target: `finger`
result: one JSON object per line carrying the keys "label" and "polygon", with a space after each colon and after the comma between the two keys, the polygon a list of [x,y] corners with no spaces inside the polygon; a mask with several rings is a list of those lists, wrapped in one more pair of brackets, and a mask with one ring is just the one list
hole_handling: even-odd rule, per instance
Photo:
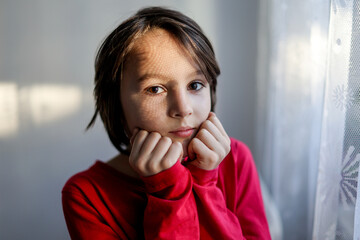
{"label": "finger", "polygon": [[133,141],[133,145],[131,150],[130,157],[134,158],[134,157],[138,155],[143,144],[143,143],[147,137],[149,133],[150,132],[148,132],[144,130],[140,130],[135,136]]}
{"label": "finger", "polygon": [[173,142],[170,147],[168,151],[165,155],[163,159],[161,161],[161,165],[163,169],[167,169],[173,166],[178,160],[182,158],[183,153],[182,144],[179,142]]}
{"label": "finger", "polygon": [[222,145],[226,152],[227,151],[228,151],[230,147],[231,142],[229,136],[225,135],[225,136],[220,133],[220,131],[216,125],[215,127],[215,124],[209,120],[206,120],[202,125],[202,127],[200,128],[208,130],[215,138],[218,142],[217,144],[220,145]]}
{"label": "finger", "polygon": [[217,115],[213,112],[210,112],[208,116],[208,118],[213,117],[211,116],[215,116]]}
{"label": "finger", "polygon": [[[190,148],[192,152],[196,153],[196,159],[193,159],[199,161],[197,164],[202,166],[202,162],[200,162],[204,159],[206,159],[206,165],[213,164],[211,163],[216,162],[217,158],[216,154],[205,145],[201,140],[197,138],[193,138],[191,143],[189,146],[189,150]],[[196,161],[191,162],[192,163]]]}
{"label": "finger", "polygon": [[150,132],[144,141],[140,149],[139,154],[142,155],[150,155],[154,149],[156,145],[157,145],[159,140],[161,139],[161,135],[159,133],[155,132]]}
{"label": "finger", "polygon": [[155,168],[157,163],[150,161],[151,155],[152,152],[161,137],[160,133],[152,132],[150,133],[144,130],[140,130],[135,138],[134,142],[134,146],[130,153],[129,162],[133,169],[143,176],[148,175],[154,173]]}
{"label": "finger", "polygon": [[217,127],[222,134],[222,135],[227,137],[228,135],[225,130],[220,121],[217,117],[215,113],[211,112],[208,119],[210,121]]}
{"label": "finger", "polygon": [[[202,124],[199,131],[200,133],[201,129],[205,129],[211,134],[220,142],[224,140],[224,137],[218,128],[214,123],[209,120],[205,120]],[[198,132],[197,136],[199,134]]]}
{"label": "finger", "polygon": [[197,137],[193,138],[189,144],[188,149],[188,154],[190,159],[193,160],[200,157],[206,156],[206,154],[213,151],[201,140],[196,136]]}
{"label": "finger", "polygon": [[130,139],[130,143],[132,146],[135,137],[139,131],[140,129],[139,128],[135,128]]}
{"label": "finger", "polygon": [[196,137],[198,139],[203,143],[205,144],[205,146],[214,152],[222,159],[227,154],[226,151],[225,144],[224,140],[221,142],[218,141],[211,133],[207,131],[208,130],[204,128],[202,129],[201,129]]}
{"label": "finger", "polygon": [[172,140],[168,137],[162,137],[158,142],[155,148],[152,153],[152,158],[151,156],[152,161],[160,161],[165,155],[168,151],[170,147],[172,144]]}
{"label": "finger", "polygon": [[231,142],[230,138],[223,127],[223,126],[220,121],[216,116],[214,113],[213,113],[211,117],[209,119],[217,128],[222,134],[222,137],[224,138],[219,139],[221,143],[222,143],[224,147],[230,151],[230,146]]}

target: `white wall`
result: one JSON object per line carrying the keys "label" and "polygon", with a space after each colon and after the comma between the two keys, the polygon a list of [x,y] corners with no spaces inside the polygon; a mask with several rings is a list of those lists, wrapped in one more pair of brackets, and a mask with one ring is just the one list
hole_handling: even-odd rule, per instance
{"label": "white wall", "polygon": [[222,72],[219,82],[217,112],[229,134],[244,141],[252,148],[254,144],[255,88],[255,67],[256,45],[257,1],[115,1],[88,1],[2,0],[0,4],[0,239],[68,239],[68,235],[62,213],[61,202],[61,189],[67,179],[75,173],[88,167],[97,159],[105,160],[117,153],[110,143],[99,120],[94,129],[85,133],[84,129],[93,113],[92,87],[93,77],[93,62],[96,50],[102,40],[115,26],[142,6],[151,5],[165,5],[181,11],[193,18],[200,24],[214,44]]}

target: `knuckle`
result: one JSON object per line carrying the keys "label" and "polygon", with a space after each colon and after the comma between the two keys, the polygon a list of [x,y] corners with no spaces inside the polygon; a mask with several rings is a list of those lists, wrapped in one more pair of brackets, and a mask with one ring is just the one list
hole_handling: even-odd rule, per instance
{"label": "knuckle", "polygon": [[161,140],[168,145],[170,145],[172,142],[172,140],[168,137],[163,137]]}
{"label": "knuckle", "polygon": [[226,151],[226,155],[230,152],[231,148],[230,144],[228,145],[227,146]]}
{"label": "knuckle", "polygon": [[207,121],[209,121],[210,122],[215,120],[216,118],[216,116],[214,115],[212,116],[210,116]]}
{"label": "knuckle", "polygon": [[181,151],[182,149],[182,144],[180,142],[176,142],[172,144],[177,151]]}
{"label": "knuckle", "polygon": [[209,125],[214,125],[214,122],[213,122],[215,118],[216,117],[211,116],[213,117],[211,117],[207,120]]}
{"label": "knuckle", "polygon": [[146,166],[147,171],[151,173],[157,173],[158,171],[158,166],[155,162],[151,161],[149,161]]}
{"label": "knuckle", "polygon": [[218,154],[212,151],[209,153],[209,157],[208,157],[210,162],[213,163],[217,161],[218,155]]}
{"label": "knuckle", "polygon": [[169,147],[171,148],[175,148],[176,149],[178,147],[179,143],[177,142],[172,142],[171,146]]}
{"label": "knuckle", "polygon": [[195,144],[199,144],[200,141],[201,143],[201,141],[198,137],[198,136],[192,139],[194,140],[192,140]]}
{"label": "knuckle", "polygon": [[192,145],[190,145],[194,148],[196,148],[200,146],[201,142],[201,141],[202,140],[198,139],[202,137],[198,136],[194,138],[193,138],[191,142]]}
{"label": "knuckle", "polygon": [[206,129],[202,128],[199,132],[198,134],[199,138],[207,137],[206,136],[208,131]]}
{"label": "knuckle", "polygon": [[144,171],[144,164],[143,164],[140,162],[136,162],[132,164],[133,169],[138,172],[143,173]]}
{"label": "knuckle", "polygon": [[222,149],[220,156],[220,159],[226,158],[224,157],[228,154],[227,153],[226,149]]}
{"label": "knuckle", "polygon": [[205,127],[206,128],[207,126],[208,128],[211,123],[209,120],[205,120],[203,123],[203,127]]}
{"label": "knuckle", "polygon": [[139,135],[141,137],[146,137],[148,134],[148,132],[144,130],[140,130],[138,134],[136,135]]}
{"label": "knuckle", "polygon": [[134,169],[135,169],[135,163],[134,162],[130,157],[129,162],[130,166]]}
{"label": "knuckle", "polygon": [[135,164],[137,165],[142,163],[146,161],[144,160],[146,160],[144,156],[140,154],[137,158],[138,159],[134,159]]}
{"label": "knuckle", "polygon": [[155,139],[160,139],[161,137],[160,133],[156,132],[152,132],[151,131],[150,136]]}
{"label": "knuckle", "polygon": [[230,152],[231,148],[231,143],[230,142],[226,142],[224,146],[224,147],[226,154]]}
{"label": "knuckle", "polygon": [[161,162],[161,168],[164,169],[169,169],[171,166],[171,164],[169,160],[165,159],[162,161]]}
{"label": "knuckle", "polygon": [[211,120],[206,120],[206,125],[207,129],[209,129],[216,128],[216,127],[212,120],[210,119]]}
{"label": "knuckle", "polygon": [[142,129],[142,130],[139,131],[139,134],[148,134],[148,132],[147,131]]}

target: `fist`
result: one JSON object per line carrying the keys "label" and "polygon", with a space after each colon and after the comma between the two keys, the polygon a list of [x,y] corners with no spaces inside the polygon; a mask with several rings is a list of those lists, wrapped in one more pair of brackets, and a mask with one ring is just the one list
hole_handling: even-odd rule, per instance
{"label": "fist", "polygon": [[145,130],[135,130],[135,131],[131,139],[132,147],[131,152],[129,158],[129,164],[139,175],[144,177],[154,175],[160,172],[170,168],[182,157],[183,152],[181,143],[177,142],[173,142],[170,138],[161,136],[158,132],[149,132]]}
{"label": "fist", "polygon": [[221,162],[227,155],[230,151],[230,139],[219,120],[213,112],[210,112],[208,119],[203,122],[196,136],[190,141],[188,148],[189,157],[192,161],[190,163],[202,169],[208,170],[212,170],[218,167]]}

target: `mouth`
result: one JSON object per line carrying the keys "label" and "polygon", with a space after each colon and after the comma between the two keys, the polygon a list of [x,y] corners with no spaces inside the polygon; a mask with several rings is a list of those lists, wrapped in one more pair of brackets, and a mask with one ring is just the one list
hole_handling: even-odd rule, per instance
{"label": "mouth", "polygon": [[179,128],[173,131],[170,131],[169,133],[179,138],[187,138],[193,135],[193,134],[195,130],[195,128],[187,127],[183,127]]}

